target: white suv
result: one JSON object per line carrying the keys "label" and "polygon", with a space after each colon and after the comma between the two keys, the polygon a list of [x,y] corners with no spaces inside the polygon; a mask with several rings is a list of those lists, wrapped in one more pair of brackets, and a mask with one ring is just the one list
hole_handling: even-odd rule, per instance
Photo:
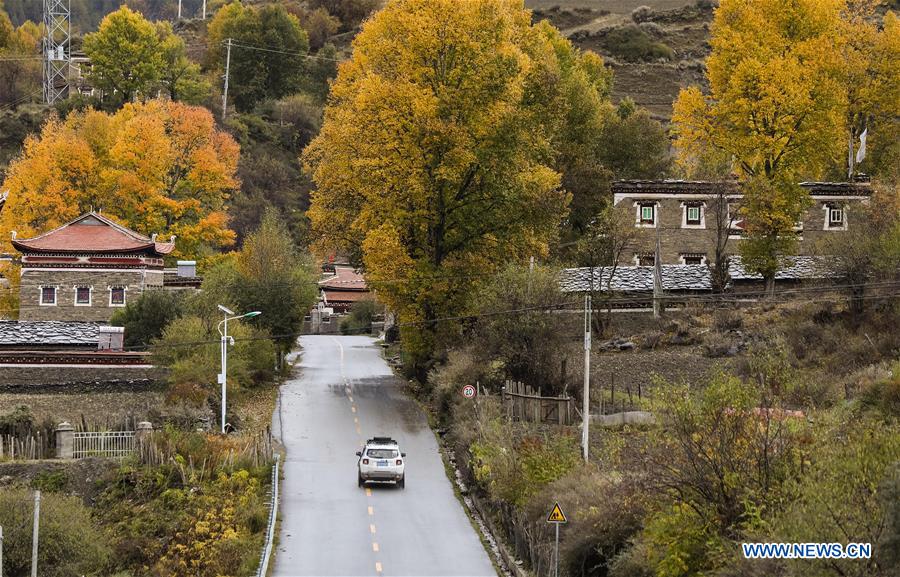
{"label": "white suv", "polygon": [[395,482],[401,488],[405,488],[405,466],[404,459],[406,454],[400,452],[398,442],[389,437],[375,437],[368,440],[363,450],[356,453],[359,458],[358,463],[358,486],[363,487],[367,481]]}

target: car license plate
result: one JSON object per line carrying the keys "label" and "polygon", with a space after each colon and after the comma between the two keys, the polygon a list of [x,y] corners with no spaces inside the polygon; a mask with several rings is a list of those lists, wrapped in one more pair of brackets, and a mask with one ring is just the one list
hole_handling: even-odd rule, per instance
{"label": "car license plate", "polygon": [[377,461],[377,466],[380,467],[387,467],[388,465],[388,461],[386,460],[381,460]]}

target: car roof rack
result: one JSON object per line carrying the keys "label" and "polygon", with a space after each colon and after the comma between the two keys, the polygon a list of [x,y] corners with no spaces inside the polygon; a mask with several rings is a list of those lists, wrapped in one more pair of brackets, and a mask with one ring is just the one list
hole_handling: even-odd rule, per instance
{"label": "car roof rack", "polygon": [[390,437],[380,437],[376,436],[368,440],[366,444],[393,444],[397,446],[398,442]]}

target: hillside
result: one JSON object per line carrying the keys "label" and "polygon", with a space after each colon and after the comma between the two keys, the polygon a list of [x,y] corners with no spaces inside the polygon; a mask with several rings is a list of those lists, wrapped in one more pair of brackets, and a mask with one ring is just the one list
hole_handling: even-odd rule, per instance
{"label": "hillside", "polygon": [[[622,0],[588,2],[576,0],[562,4],[543,0],[533,0],[526,3],[533,8],[535,20],[548,19],[579,47],[600,53],[615,72],[613,95],[614,102],[628,97],[649,110],[655,119],[662,121],[670,120],[672,103],[681,88],[695,84],[704,85],[703,61],[709,53],[708,37],[713,2],[703,1],[692,3],[681,0],[663,0],[655,2],[645,2]],[[642,5],[650,8],[636,11]]]}

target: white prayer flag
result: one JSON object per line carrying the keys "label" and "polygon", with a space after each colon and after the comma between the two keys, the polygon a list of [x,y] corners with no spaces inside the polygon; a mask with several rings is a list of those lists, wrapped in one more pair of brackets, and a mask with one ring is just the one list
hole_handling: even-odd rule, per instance
{"label": "white prayer flag", "polygon": [[865,157],[866,153],[867,127],[860,136],[860,146],[857,152],[856,159],[857,164],[862,162]]}

